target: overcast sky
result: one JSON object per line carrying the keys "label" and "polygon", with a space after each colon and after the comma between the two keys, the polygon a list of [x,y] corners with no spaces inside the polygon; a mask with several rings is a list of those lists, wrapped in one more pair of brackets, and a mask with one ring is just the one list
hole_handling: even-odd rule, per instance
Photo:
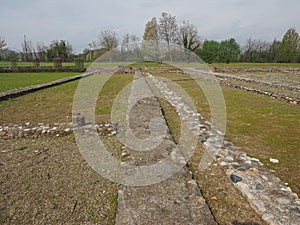
{"label": "overcast sky", "polygon": [[75,52],[80,52],[96,39],[100,31],[108,28],[116,31],[120,37],[128,32],[142,36],[146,22],[153,17],[159,17],[163,11],[175,15],[178,23],[188,20],[196,26],[202,40],[207,39],[222,40],[234,37],[240,44],[244,44],[246,39],[250,37],[270,41],[275,38],[280,39],[289,28],[294,27],[300,33],[300,0],[294,0],[200,0],[170,0],[166,1],[158,0],[89,0],[82,1],[72,0],[0,0],[0,35],[4,37],[9,47],[21,50],[21,44],[25,35],[34,43],[41,41],[48,45],[53,40],[68,40],[72,45]]}

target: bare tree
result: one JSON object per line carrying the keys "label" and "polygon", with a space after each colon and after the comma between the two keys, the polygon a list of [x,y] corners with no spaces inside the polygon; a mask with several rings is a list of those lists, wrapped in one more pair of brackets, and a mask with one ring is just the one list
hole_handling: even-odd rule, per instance
{"label": "bare tree", "polygon": [[264,41],[263,41],[250,38],[246,41],[246,44],[243,49],[242,58],[243,61],[246,62],[263,62],[267,61],[267,54],[270,44]]}
{"label": "bare tree", "polygon": [[126,47],[127,46],[131,43],[134,43],[139,41],[139,37],[138,36],[134,34],[126,33],[123,38],[122,43],[122,47]]}
{"label": "bare tree", "polygon": [[43,44],[45,43],[40,42],[36,44],[37,56],[37,57],[39,60],[44,62],[47,61],[47,53],[48,47]]}
{"label": "bare tree", "polygon": [[0,34],[0,52],[1,54],[4,49],[6,45],[6,43],[4,37],[3,38]]}
{"label": "bare tree", "polygon": [[109,51],[117,47],[118,46],[118,42],[117,33],[114,31],[107,29],[108,30],[101,31],[99,36],[100,46],[106,50],[107,51]]}
{"label": "bare tree", "polygon": [[187,61],[189,62],[190,53],[193,52],[200,47],[200,38],[199,38],[197,29],[194,25],[189,23],[189,21],[183,21],[183,23],[180,27],[179,32],[179,44],[183,46],[185,51],[187,51],[186,58],[187,56]]}
{"label": "bare tree", "polygon": [[22,48],[23,52],[22,53],[22,57],[23,61],[33,61],[33,59],[38,57],[35,50],[34,46],[30,40],[27,40],[26,35],[24,35],[24,40],[22,44]]}
{"label": "bare tree", "polygon": [[169,53],[171,64],[173,60],[172,58],[171,49],[170,50],[171,43],[175,43],[177,41],[178,37],[178,28],[176,20],[176,17],[169,14],[165,12],[163,12],[161,18],[159,18],[159,22],[158,27],[159,34],[162,40],[166,41]]}

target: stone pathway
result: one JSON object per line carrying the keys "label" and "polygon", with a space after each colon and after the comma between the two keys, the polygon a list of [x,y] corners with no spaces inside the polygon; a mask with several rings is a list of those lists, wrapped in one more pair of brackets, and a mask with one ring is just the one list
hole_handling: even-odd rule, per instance
{"label": "stone pathway", "polygon": [[[262,216],[263,220],[272,225],[295,225],[300,224],[300,200],[296,194],[286,185],[281,182],[279,178],[275,177],[271,172],[265,170],[262,163],[258,159],[249,157],[244,150],[236,146],[231,142],[225,140],[221,146],[217,141],[218,137],[215,135],[219,132],[212,132],[209,123],[204,121],[203,117],[199,116],[199,126],[201,127],[201,131],[199,135],[199,140],[217,161],[218,165],[224,169],[228,177],[228,181],[233,183],[236,188],[245,196],[246,196],[249,202],[258,214]],[[165,83],[164,83],[148,73],[148,76],[158,88],[164,96],[176,109],[179,114],[184,113],[184,109],[175,106],[182,103],[176,93],[170,91]]]}
{"label": "stone pathway", "polygon": [[[116,220],[116,225],[131,224],[217,224],[216,223],[201,193],[200,189],[186,165],[186,162],[180,151],[172,139],[168,132],[166,137],[161,144],[151,151],[139,151],[130,149],[127,145],[123,152],[124,160],[123,164],[134,165],[140,168],[155,164],[163,164],[165,159],[169,158],[176,168],[182,168],[175,175],[163,178],[161,182],[155,182],[159,180],[159,172],[167,174],[175,171],[158,171],[157,180],[153,180],[154,184],[145,186],[140,183],[136,186],[121,185],[119,192],[117,213]],[[135,77],[129,101],[128,119],[130,122],[130,126],[133,134],[138,138],[143,139],[147,142],[147,138],[150,134],[148,125],[152,118],[159,118],[164,121],[160,106],[157,100],[152,93],[146,81],[138,72]],[[162,130],[167,130],[167,124],[164,122],[160,124]],[[149,96],[140,100],[136,103],[139,95]],[[145,183],[149,182],[152,176],[144,177]]]}

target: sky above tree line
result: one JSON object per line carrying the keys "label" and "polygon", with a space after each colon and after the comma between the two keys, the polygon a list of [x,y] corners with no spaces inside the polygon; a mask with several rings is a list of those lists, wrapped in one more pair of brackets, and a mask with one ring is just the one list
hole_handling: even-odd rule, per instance
{"label": "sky above tree line", "polygon": [[167,1],[151,0],[88,0],[84,1],[62,0],[10,0],[1,2],[0,13],[0,35],[4,37],[8,47],[21,50],[24,35],[35,44],[41,41],[48,45],[52,40],[68,40],[72,45],[75,52],[79,53],[98,37],[101,30],[111,29],[117,32],[120,38],[126,33],[132,33],[142,37],[147,22],[153,17],[160,17],[162,12],[167,12],[176,17],[178,25],[184,20],[188,20],[197,27],[201,40],[215,40],[219,41],[231,38],[235,38],[242,46],[249,37],[266,41],[271,41],[275,38],[281,40],[284,34],[289,28],[293,27],[300,32],[300,0],[294,0],[216,0],[171,0]]}

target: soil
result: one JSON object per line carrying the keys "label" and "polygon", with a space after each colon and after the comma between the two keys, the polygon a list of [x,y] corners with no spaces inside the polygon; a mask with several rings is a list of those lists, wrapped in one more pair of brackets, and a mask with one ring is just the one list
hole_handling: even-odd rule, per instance
{"label": "soil", "polygon": [[0,224],[114,224],[117,194],[117,184],[112,183],[98,174],[90,168],[78,150],[73,135],[65,137],[53,138],[6,140],[0,142],[0,190],[1,194],[0,207]]}

